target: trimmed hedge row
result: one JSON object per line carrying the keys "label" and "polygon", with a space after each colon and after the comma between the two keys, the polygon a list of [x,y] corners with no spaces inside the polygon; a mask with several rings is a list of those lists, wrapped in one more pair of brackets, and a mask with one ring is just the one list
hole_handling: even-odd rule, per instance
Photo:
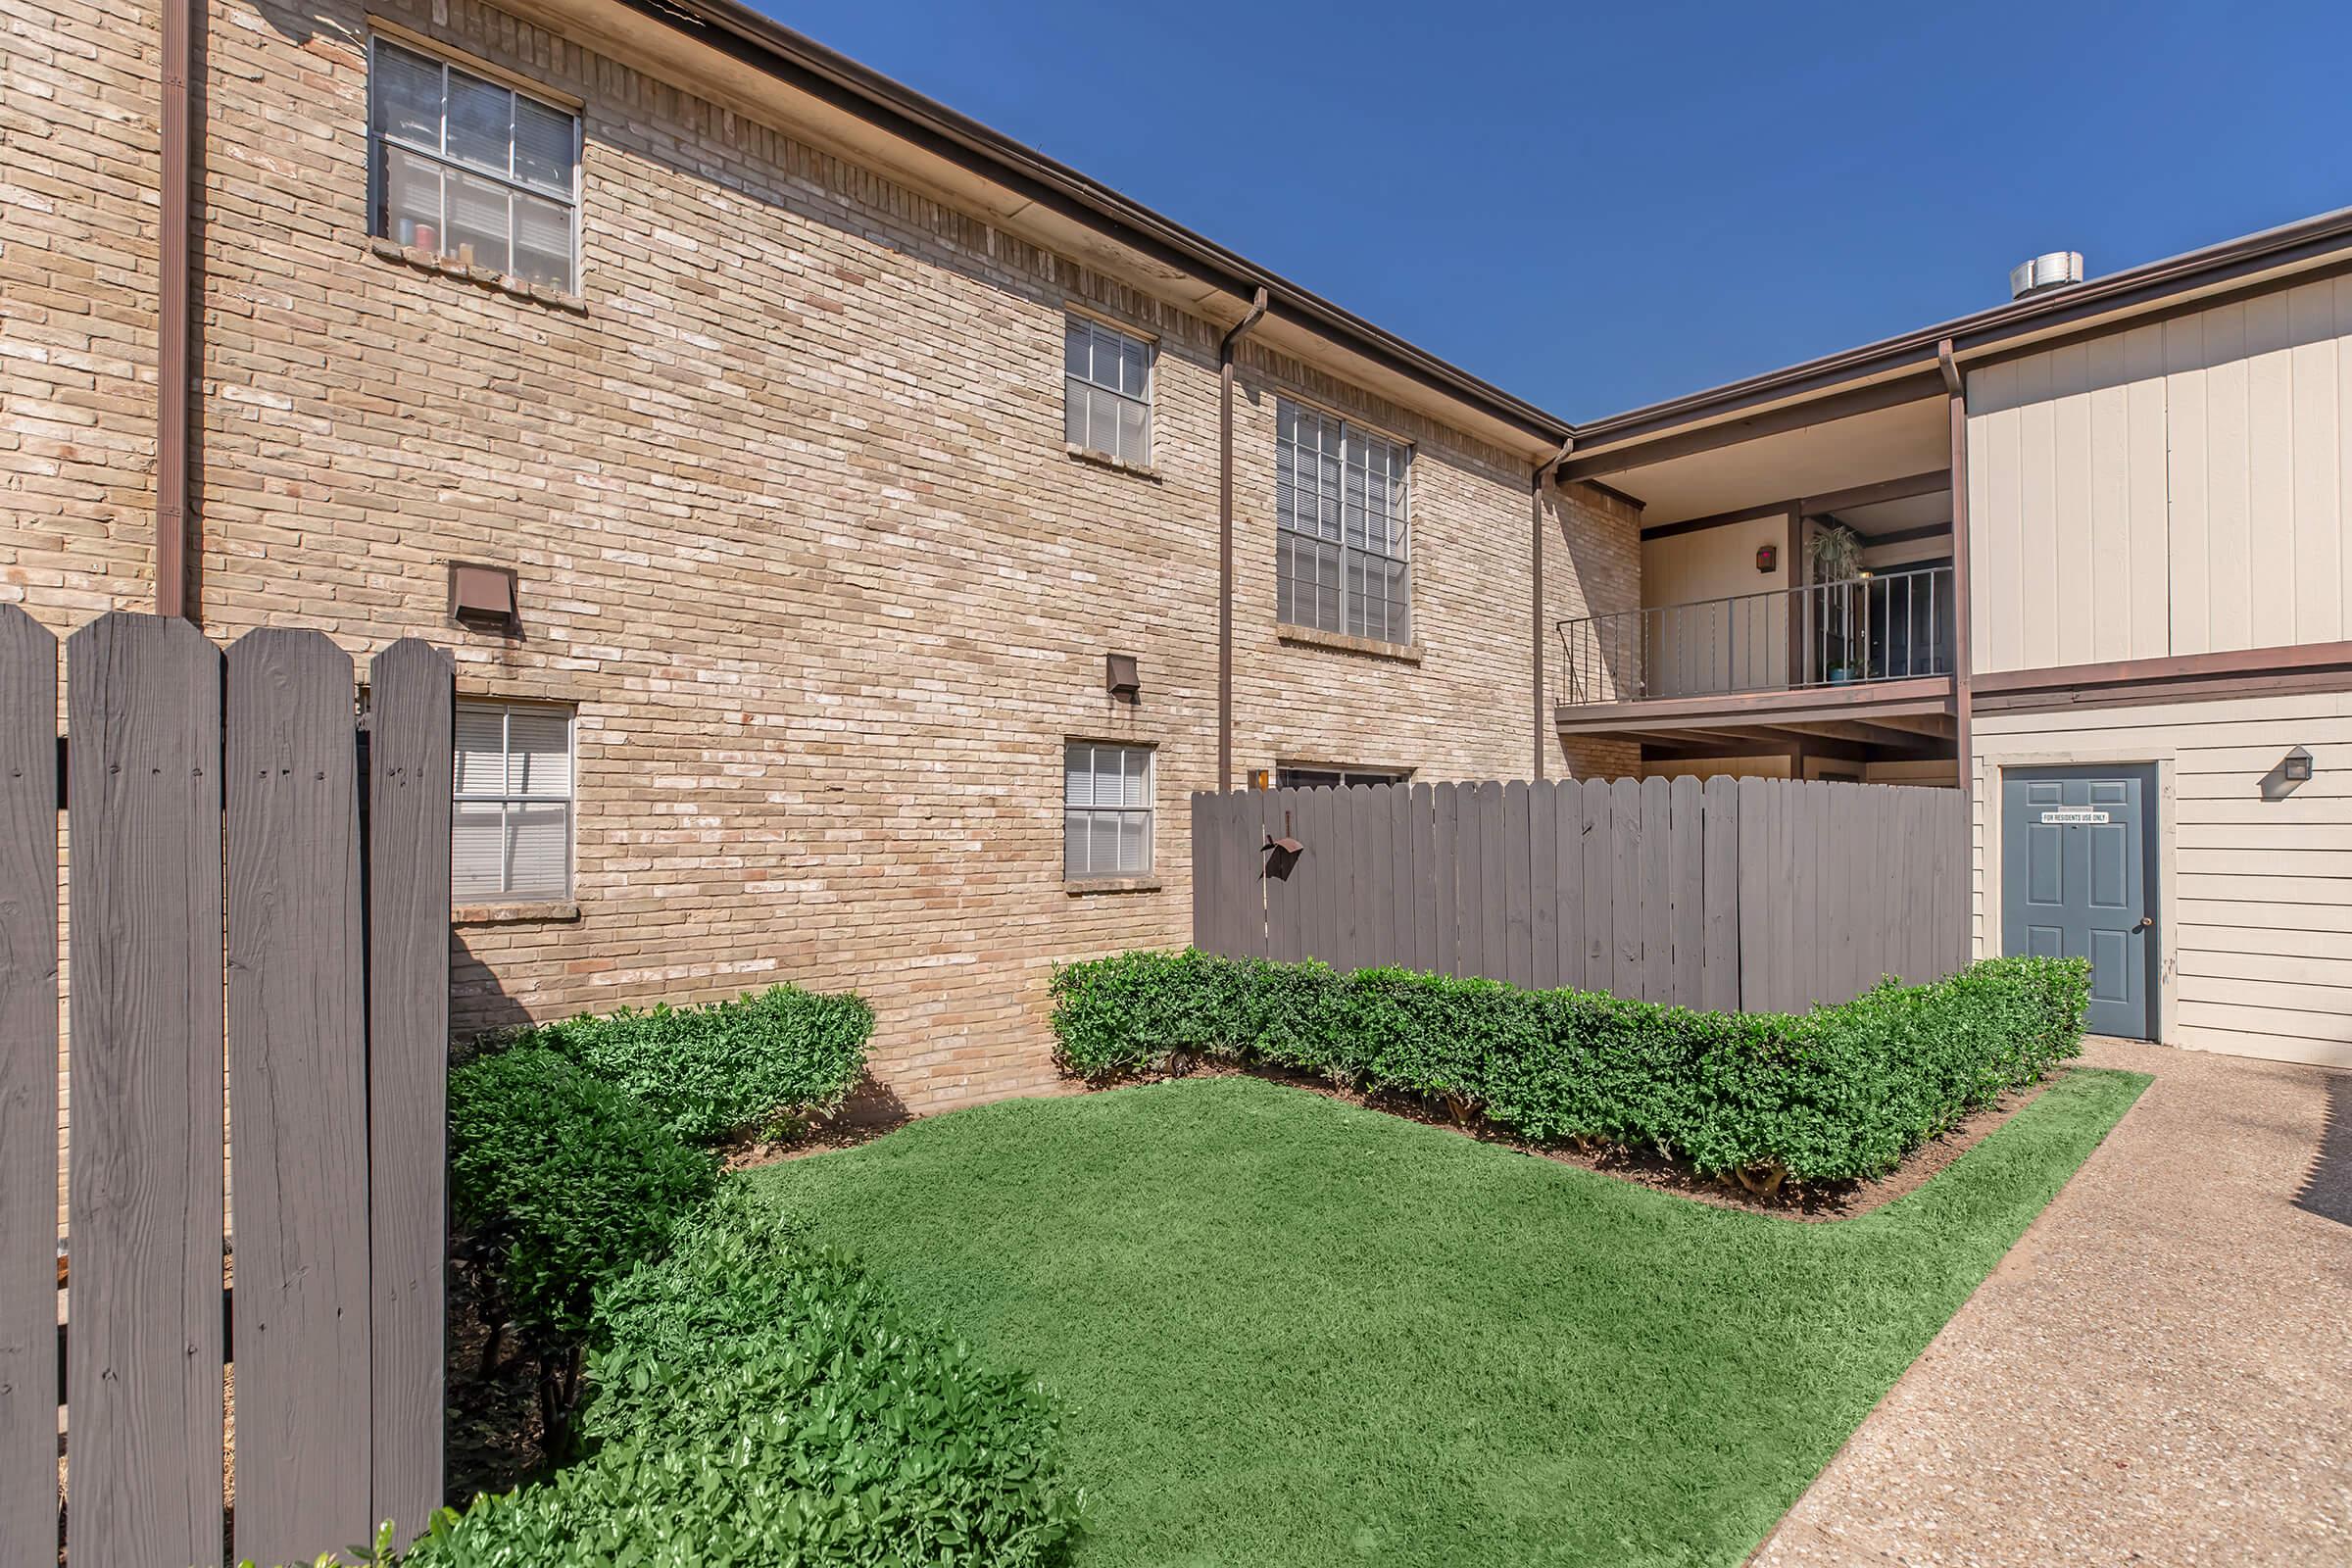
{"label": "trimmed hedge row", "polygon": [[1056,1052],[1064,1070],[1093,1081],[1165,1069],[1194,1054],[1312,1071],[1362,1089],[1421,1097],[1539,1143],[1595,1140],[1656,1149],[1707,1175],[1734,1173],[1749,1184],[1862,1179],[1885,1173],[1913,1149],[2081,1051],[2089,968],[2082,959],[1991,958],[1929,986],[1886,982],[1852,1001],[1802,1015],[1708,1013],[1576,990],[1527,991],[1499,983],[1383,968],[1341,974],[1323,963],[1223,958],[1198,952],[1137,952],[1067,965],[1054,975]]}
{"label": "trimmed hedge row", "polygon": [[966,1347],[906,1317],[851,1259],[819,1245],[735,1183],[681,1231],[667,1259],[643,1267],[602,1296],[590,1374],[596,1393],[581,1420],[592,1454],[547,1481],[446,1514],[403,1561],[410,1568],[693,1568],[777,1564],[1031,1568],[1058,1560],[1077,1524],[1077,1502],[1050,1458],[1054,1418],[1036,1386],[981,1363]]}
{"label": "trimmed hedge row", "polygon": [[588,1015],[515,1031],[499,1043],[505,1049],[538,1047],[555,1052],[653,1107],[671,1132],[690,1143],[710,1143],[737,1131],[837,1110],[861,1074],[874,1020],[870,1005],[855,994],[817,994],[782,984],[733,1001]]}

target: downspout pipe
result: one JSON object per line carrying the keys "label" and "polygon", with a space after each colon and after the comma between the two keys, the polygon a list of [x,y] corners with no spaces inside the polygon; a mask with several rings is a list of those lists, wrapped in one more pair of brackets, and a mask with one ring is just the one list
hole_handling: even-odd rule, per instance
{"label": "downspout pipe", "polygon": [[1260,286],[1244,318],[1223,335],[1219,349],[1220,392],[1219,416],[1219,567],[1217,788],[1221,793],[1233,789],[1235,538],[1233,502],[1234,486],[1234,417],[1235,357],[1240,342],[1260,323],[1268,309],[1268,290]]}
{"label": "downspout pipe", "polygon": [[1544,778],[1547,744],[1544,676],[1546,646],[1544,619],[1544,494],[1547,487],[1556,486],[1560,470],[1569,458],[1574,446],[1573,436],[1564,441],[1557,454],[1535,468],[1531,484],[1531,667],[1533,742],[1532,777],[1539,781]]}
{"label": "downspout pipe", "polygon": [[[1954,612],[1953,616],[1955,753],[1962,810],[1965,855],[1973,858],[1976,786],[1973,765],[1972,617],[1966,376],[1957,364],[1953,340],[1946,338],[1938,343],[1937,358],[1947,395],[1950,482],[1954,570]],[[1957,963],[1969,962],[1973,911],[1965,908],[1958,915],[1962,938]]]}
{"label": "downspout pipe", "polygon": [[155,538],[155,612],[180,618],[186,614],[186,504],[188,484],[190,375],[190,276],[189,254],[191,157],[191,17],[198,0],[165,0],[161,8],[160,193],[158,268],[157,433]]}

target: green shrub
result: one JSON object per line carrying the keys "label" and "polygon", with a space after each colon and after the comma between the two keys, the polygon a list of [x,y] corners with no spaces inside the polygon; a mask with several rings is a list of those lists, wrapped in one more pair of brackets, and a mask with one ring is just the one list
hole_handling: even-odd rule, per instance
{"label": "green shrub", "polygon": [[781,985],[729,1002],[581,1016],[527,1030],[512,1038],[511,1046],[539,1046],[559,1053],[591,1074],[641,1099],[679,1137],[693,1143],[711,1142],[745,1127],[836,1110],[863,1071],[865,1047],[874,1023],[870,1006],[855,994],[819,995]]}
{"label": "green shrub", "polygon": [[1656,1148],[1707,1174],[1734,1173],[1750,1182],[1855,1180],[1880,1175],[1928,1139],[2080,1052],[2089,969],[2082,960],[1992,958],[1930,986],[1884,983],[1850,1002],[1801,1015],[1706,1013],[1581,991],[1537,991],[1383,967],[1342,975],[1323,963],[1223,958],[1196,952],[1133,953],[1062,967],[1054,980],[1058,1056],[1067,1071],[1094,1080],[1166,1069],[1191,1054],[1308,1070],[1376,1091],[1422,1097],[1540,1143],[1597,1140]]}
{"label": "green shrub", "polygon": [[578,1568],[628,1563],[654,1568],[710,1565],[1032,1565],[1054,1562],[1076,1528],[1077,1507],[1049,1457],[1054,1422],[1041,1393],[1015,1376],[987,1367],[965,1347],[906,1319],[860,1268],[733,1186],[680,1232],[671,1254],[606,1291],[598,1305],[600,1347],[588,1368],[595,1393],[581,1419],[591,1455],[544,1483],[475,1502],[461,1515],[444,1518],[407,1560],[412,1568]]}
{"label": "green shrub", "polygon": [[652,1109],[547,1050],[525,1046],[478,1059],[451,1073],[448,1089],[451,1197],[455,1213],[481,1261],[502,1310],[543,1354],[586,1334],[594,1289],[662,1251],[679,1220],[712,1191],[716,1168],[710,1156],[679,1144]]}

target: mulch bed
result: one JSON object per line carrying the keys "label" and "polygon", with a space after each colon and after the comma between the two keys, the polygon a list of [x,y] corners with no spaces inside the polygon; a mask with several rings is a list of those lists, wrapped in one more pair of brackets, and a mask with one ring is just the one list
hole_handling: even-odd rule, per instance
{"label": "mulch bed", "polygon": [[[1719,1206],[1809,1223],[1855,1218],[1918,1189],[2045,1090],[2056,1078],[2003,1095],[1994,1106],[1977,1113],[1906,1156],[1894,1171],[1869,1182],[1804,1183],[1789,1181],[1772,1194],[1753,1194],[1728,1177],[1704,1178],[1654,1152],[1603,1145],[1581,1151],[1571,1147],[1533,1145],[1477,1117],[1461,1124],[1443,1108],[1411,1097],[1366,1093],[1338,1086],[1310,1073],[1194,1057],[1175,1070],[1081,1089],[1084,1094],[1175,1077],[1250,1075],[1380,1112],[1453,1131],[1470,1138]],[[821,1125],[790,1144],[745,1144],[725,1152],[726,1169],[747,1169],[860,1145],[904,1126],[913,1117]]]}

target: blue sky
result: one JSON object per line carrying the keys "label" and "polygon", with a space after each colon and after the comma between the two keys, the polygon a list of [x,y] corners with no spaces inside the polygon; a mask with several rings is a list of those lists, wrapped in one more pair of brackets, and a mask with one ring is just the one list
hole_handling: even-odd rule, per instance
{"label": "blue sky", "polygon": [[2010,265],[2044,249],[2083,250],[2093,275],[2352,203],[2352,98],[2343,88],[2352,5],[2098,4],[1529,4],[1195,0],[1183,8],[1068,0],[924,5],[896,0],[753,0],[788,24],[1035,147],[1558,416],[1589,419],[1999,303]]}

